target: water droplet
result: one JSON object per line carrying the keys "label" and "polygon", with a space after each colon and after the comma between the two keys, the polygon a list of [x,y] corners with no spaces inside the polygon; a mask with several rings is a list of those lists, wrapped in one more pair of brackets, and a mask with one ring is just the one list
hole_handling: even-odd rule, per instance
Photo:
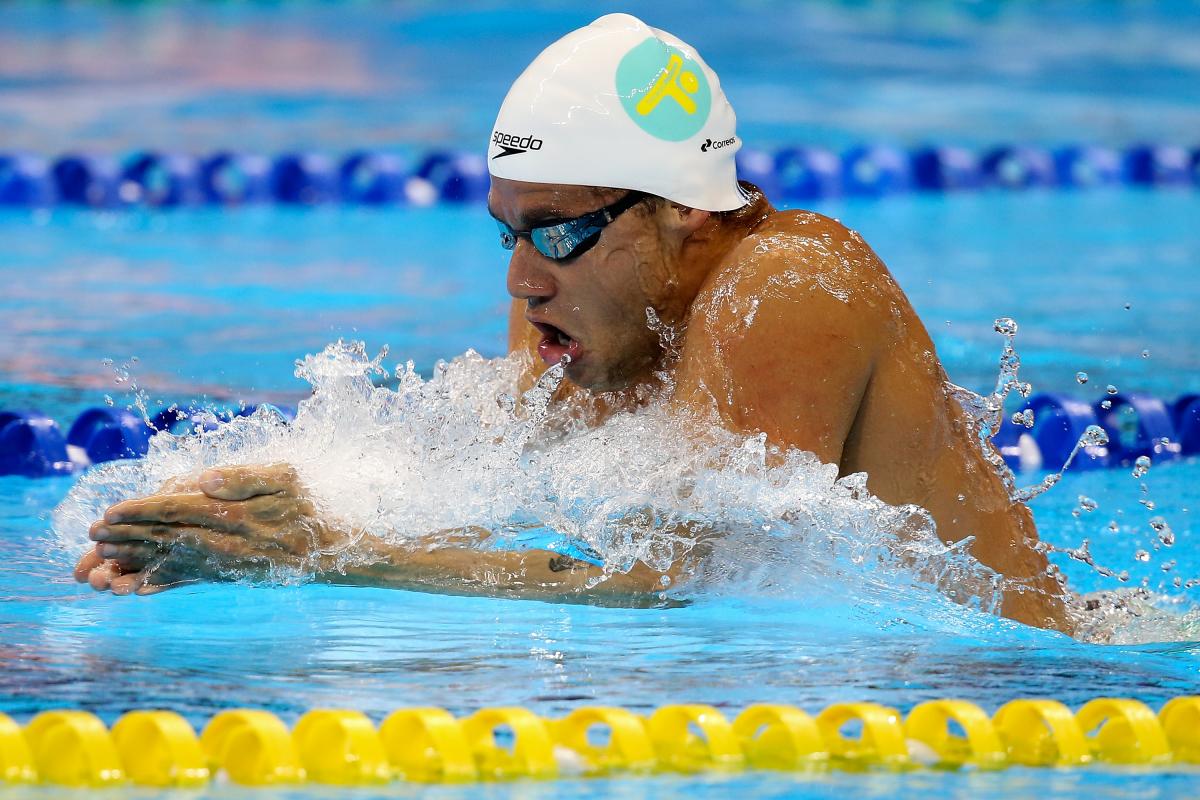
{"label": "water droplet", "polygon": [[107,367],[110,366],[114,363],[112,358],[104,358],[100,361],[102,365]]}
{"label": "water droplet", "polygon": [[1107,526],[1108,530],[1112,533],[1116,533],[1119,531],[1119,527],[1116,521],[1112,520]]}
{"label": "water droplet", "polygon": [[1174,545],[1175,541],[1175,534],[1165,519],[1160,516],[1156,516],[1149,521],[1150,526],[1154,530],[1162,544],[1169,547]]}
{"label": "water droplet", "polygon": [[104,401],[106,405],[111,407],[115,405],[114,399],[109,395],[104,395]]}
{"label": "water droplet", "polygon": [[1130,310],[1131,308],[1132,303],[1125,303],[1124,305],[1124,309],[1126,310]]}
{"label": "water droplet", "polygon": [[1082,511],[1091,512],[1098,508],[1098,503],[1093,499],[1084,495],[1079,495],[1078,498],[1079,507]]}
{"label": "water droplet", "polygon": [[1175,588],[1180,588],[1182,584],[1182,579],[1178,577],[1175,577],[1172,583]]}
{"label": "water droplet", "polygon": [[1088,383],[1089,378],[1088,374],[1083,371],[1078,371],[1075,376],[1076,381],[1081,385]]}
{"label": "water droplet", "polygon": [[994,328],[996,332],[1006,336],[1012,336],[1016,334],[1018,328],[1017,324],[1013,319],[1006,317],[995,319]]}
{"label": "water droplet", "polygon": [[1142,455],[1135,460],[1133,469],[1131,474],[1136,478],[1140,478],[1146,475],[1152,466],[1152,461],[1148,456]]}
{"label": "water droplet", "polygon": [[1100,404],[1101,408],[1105,410],[1111,409],[1112,405],[1111,400],[1105,399]]}
{"label": "water droplet", "polygon": [[1142,562],[1149,562],[1150,554],[1145,550],[1140,549],[1136,551],[1134,556],[1137,561]]}
{"label": "water droplet", "polygon": [[1162,571],[1168,572],[1176,566],[1177,562],[1176,560],[1169,560],[1171,561],[1164,562],[1161,566]]}
{"label": "water droplet", "polygon": [[1116,385],[1108,384],[1105,390],[1108,395],[1114,395],[1118,393],[1118,389],[1114,386]]}
{"label": "water droplet", "polygon": [[1103,446],[1108,444],[1109,440],[1108,434],[1102,427],[1095,425],[1088,425],[1080,439],[1081,444],[1086,447],[1093,446]]}
{"label": "water droplet", "polygon": [[1129,579],[1129,573],[1127,570],[1123,570],[1115,576],[1122,582],[1127,582]]}
{"label": "water droplet", "polygon": [[967,497],[963,494],[959,494],[958,493],[957,498],[959,502],[965,502],[966,498]]}
{"label": "water droplet", "polygon": [[1025,427],[1027,429],[1031,429],[1034,424],[1034,417],[1032,409],[1016,412],[1012,415],[1011,420],[1013,424]]}
{"label": "water droplet", "polygon": [[1150,356],[1150,352],[1148,349],[1144,349],[1141,354],[1142,358],[1149,358]]}

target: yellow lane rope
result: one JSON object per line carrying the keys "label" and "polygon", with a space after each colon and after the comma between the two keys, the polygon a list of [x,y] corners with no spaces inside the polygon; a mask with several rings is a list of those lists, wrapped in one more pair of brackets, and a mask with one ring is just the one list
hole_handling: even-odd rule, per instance
{"label": "yellow lane rope", "polygon": [[391,713],[378,727],[361,711],[322,708],[305,713],[291,729],[269,711],[246,709],[222,711],[210,719],[199,736],[183,717],[168,710],[136,710],[123,715],[109,730],[93,713],[77,710],[52,710],[37,715],[23,727],[0,712],[0,781],[88,788],[129,784],[160,787],[197,787],[216,779],[252,787],[307,782],[346,786],[377,785],[392,781],[440,783],[659,773],[731,772],[750,769],[801,772],[825,770],[1001,769],[1011,765],[1070,768],[1099,763],[1161,768],[1176,764],[1200,764],[1200,696],[1174,698],[1156,713],[1136,699],[1097,698],[1074,711],[1053,699],[1018,699],[1003,705],[991,717],[973,703],[952,699],[921,702],[904,717],[894,709],[873,703],[836,703],[814,716],[787,704],[750,705],[731,721],[709,705],[666,705],[645,717],[615,706],[580,707],[561,719],[545,719],[522,707],[487,707],[459,720],[441,708],[404,708]]}

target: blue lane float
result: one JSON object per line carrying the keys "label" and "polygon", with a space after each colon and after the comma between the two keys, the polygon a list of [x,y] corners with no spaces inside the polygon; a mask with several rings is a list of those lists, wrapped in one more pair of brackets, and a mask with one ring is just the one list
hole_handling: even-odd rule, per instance
{"label": "blue lane float", "polygon": [[53,165],[52,172],[58,196],[62,203],[97,208],[113,208],[121,205],[119,192],[120,168],[116,160],[110,157],[85,154],[68,154],[58,159]]}
{"label": "blue lane float", "polygon": [[39,477],[70,473],[74,468],[67,451],[67,443],[57,424],[39,411],[24,410],[20,411],[0,411],[0,475],[23,475],[31,477]]}
{"label": "blue lane float", "polygon": [[346,201],[368,205],[381,205],[399,202],[404,199],[408,170],[404,160],[393,154],[362,151],[348,155],[339,168],[339,193]]}
{"label": "blue lane float", "polygon": [[1003,146],[994,149],[985,154],[980,162],[985,185],[1008,189],[1022,189],[1052,187],[1057,183],[1057,177],[1053,159],[1049,152],[1039,148],[1024,146]]}
{"label": "blue lane float", "polygon": [[[1200,454],[1200,394],[1186,394],[1169,403],[1143,393],[1118,393],[1093,403],[1056,393],[1036,393],[1018,409],[1033,412],[1033,426],[1028,428],[1006,417],[992,442],[1013,471],[1059,470],[1089,426],[1099,425],[1108,433],[1109,444],[1083,446],[1069,469],[1082,470],[1130,465],[1141,456],[1149,456],[1154,464]],[[282,423],[295,418],[296,408],[269,404],[250,405],[223,411],[173,405],[155,414],[148,422],[130,410],[105,407],[86,409],[73,423],[65,437],[55,421],[36,411],[0,411],[0,475],[46,476],[77,471],[91,464],[145,455],[152,437],[162,432],[184,436],[215,430],[231,419],[259,412],[272,414]]]}
{"label": "blue lane float", "polygon": [[319,205],[339,199],[339,181],[338,166],[332,158],[320,153],[297,153],[280,155],[273,163],[269,180],[272,195],[279,203],[300,205]]}
{"label": "blue lane float", "polygon": [[1177,458],[1181,453],[1180,443],[1176,437],[1176,431],[1170,410],[1162,400],[1146,394],[1130,393],[1113,395],[1097,403],[1096,410],[1102,425],[1110,436],[1109,449],[1113,460],[1119,464],[1128,465],[1141,456],[1150,456],[1154,462]]}
{"label": "blue lane float", "polygon": [[1175,402],[1174,409],[1174,419],[1181,455],[1188,455],[1200,453],[1200,395],[1185,395]]}
{"label": "blue lane float", "polygon": [[485,158],[477,153],[436,152],[427,156],[418,166],[416,176],[430,184],[440,201],[453,203],[485,202],[491,182]]}
{"label": "blue lane float", "polygon": [[262,404],[244,406],[234,411],[215,412],[196,408],[179,409],[173,406],[158,413],[147,423],[142,417],[126,409],[95,407],[82,412],[64,435],[59,425],[43,413],[33,410],[0,411],[0,474],[39,477],[74,473],[91,465],[120,459],[137,458],[146,454],[152,437],[163,432],[186,435],[213,430],[237,416],[248,416],[262,407],[283,422],[289,422],[296,416],[294,407]]}
{"label": "blue lane float", "polygon": [[1064,187],[1081,188],[1093,188],[1119,185],[1123,176],[1123,167],[1120,154],[1113,149],[1089,145],[1074,145],[1057,149],[1053,156],[1058,184]]}
{"label": "blue lane float", "polygon": [[842,156],[842,182],[846,193],[852,195],[876,197],[909,191],[912,186],[912,165],[910,155],[904,151],[897,148],[884,146],[859,146],[849,150]]}
{"label": "blue lane float", "polygon": [[49,163],[43,158],[28,154],[0,154],[0,206],[13,206],[40,207],[52,205],[58,201],[58,192]]}
{"label": "blue lane float", "polygon": [[[316,152],[283,153],[273,158],[227,150],[199,158],[179,153],[140,152],[122,164],[107,155],[66,154],[49,164],[45,159],[29,153],[0,153],[0,206],[43,207],[58,204],[105,208],[136,206],[154,208],[200,203],[232,206],[267,201],[295,205],[319,205],[334,202],[381,206],[403,203],[479,203],[486,199],[490,183],[485,156],[477,151],[438,150],[410,161],[399,154],[380,150],[356,150],[339,158]],[[790,146],[777,149],[743,148],[735,156],[739,178],[758,184],[769,196],[796,203],[840,196],[881,197],[912,191],[949,192],[987,188],[1009,190],[1049,187],[1088,189],[1125,185],[1145,187],[1200,187],[1200,147],[1188,148],[1170,144],[1140,144],[1121,150],[1084,143],[1067,144],[1053,149],[1012,143],[977,152],[951,145],[931,144],[909,150],[886,144],[871,143],[854,146],[840,153],[813,146]]]}
{"label": "blue lane float", "polygon": [[124,458],[131,458],[143,455],[147,452],[150,438],[154,432],[139,416],[128,410],[109,407],[96,407],[86,411],[78,417],[68,432],[67,443],[85,453],[89,462],[96,463]]}
{"label": "blue lane float", "polygon": [[[1089,426],[1101,424],[1093,408],[1089,403],[1060,394],[1046,393],[1032,396],[1024,408],[1033,412],[1034,424],[1030,432],[1041,454],[1042,468],[1054,470],[1064,464]],[[1110,464],[1110,453],[1105,446],[1087,446],[1078,454],[1071,468],[1083,470],[1104,467]]]}
{"label": "blue lane float", "polygon": [[1160,187],[1182,187],[1191,184],[1194,177],[1190,168],[1190,155],[1185,148],[1172,145],[1152,145],[1148,144],[1131,147],[1125,154],[1125,168],[1126,178],[1130,183],[1147,186]]}
{"label": "blue lane float", "polygon": [[270,178],[271,174],[271,163],[267,158],[257,155],[223,151],[211,155],[201,161],[199,175],[200,187],[206,202],[221,205],[240,205],[264,202],[272,199]]}
{"label": "blue lane float", "polygon": [[948,146],[930,146],[916,150],[912,156],[912,167],[914,183],[918,188],[928,191],[952,191],[976,189],[982,185],[982,175],[978,157],[972,152],[963,148]]}
{"label": "blue lane float", "polygon": [[[842,194],[843,164],[837,155],[821,148],[807,147],[795,147],[780,150],[774,156],[773,167],[776,178],[778,196],[786,200],[803,201],[835,196]],[[770,192],[760,185],[769,196]]]}
{"label": "blue lane float", "polygon": [[186,154],[146,152],[136,154],[127,161],[121,173],[118,194],[123,203],[163,208],[197,204],[205,198],[200,185],[200,166],[198,160]]}

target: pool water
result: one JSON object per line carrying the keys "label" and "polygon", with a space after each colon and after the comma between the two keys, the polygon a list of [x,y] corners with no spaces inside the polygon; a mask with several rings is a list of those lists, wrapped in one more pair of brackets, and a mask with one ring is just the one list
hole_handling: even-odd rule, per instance
{"label": "pool water", "polygon": [[[1088,540],[1097,563],[1130,576],[1125,583],[1060,554],[1054,557],[1078,592],[1146,587],[1156,611],[1121,625],[1113,644],[1079,642],[938,600],[935,594],[805,593],[803,565],[782,565],[799,580],[784,591],[711,592],[671,609],[617,609],[316,585],[201,584],[139,599],[94,594],[70,580],[69,567],[83,546],[82,530],[51,532],[51,516],[79,479],[0,477],[0,710],[21,719],[50,707],[86,707],[110,722],[129,708],[171,707],[199,725],[220,708],[266,707],[290,722],[317,705],[362,709],[376,719],[401,706],[438,705],[460,714],[488,705],[521,704],[550,717],[596,701],[644,711],[669,702],[705,702],[732,714],[751,702],[786,702],[814,711],[839,700],[871,700],[906,710],[927,698],[960,697],[992,710],[1016,696],[1050,696],[1074,705],[1102,695],[1134,697],[1153,705],[1200,688],[1199,587],[1175,588],[1173,580],[1200,577],[1200,461],[1156,464],[1140,481],[1126,469],[1071,473],[1032,505],[1043,539],[1065,548]],[[36,406],[64,422],[110,395],[119,405],[132,401],[129,377],[154,405],[195,400],[295,402],[309,393],[293,362],[341,337],[389,347],[388,366],[411,359],[421,374],[470,348],[494,357],[504,348],[504,255],[482,207],[183,210],[169,214],[0,211],[0,408]],[[21,41],[19,65],[0,79],[0,123],[12,123],[15,143],[51,152],[84,144],[116,150],[167,143],[206,150],[237,142],[272,152],[297,144],[339,149],[396,142],[414,148],[479,140],[507,80],[551,37],[590,16],[553,6],[518,14],[499,5],[479,19],[422,7],[378,11],[312,3],[281,19],[272,6],[72,7],[59,16],[34,3],[4,8],[0,47]],[[749,139],[836,145],[878,137],[989,143],[1001,132],[1022,139],[1115,143],[1195,129],[1195,11],[1123,3],[1113,14],[1053,2],[1040,11],[976,4],[897,18],[886,3],[797,4],[776,24],[718,38],[737,14],[764,12],[754,3],[688,16],[680,10],[631,9],[693,41],[723,75]],[[890,267],[929,327],[951,380],[980,391],[992,388],[1001,341],[991,321],[1015,317],[1024,376],[1036,386],[1096,401],[1109,383],[1170,398],[1200,389],[1198,192],[1122,190],[910,195],[878,201],[831,200],[815,207],[860,231]],[[1015,769],[996,774],[681,777],[434,789],[432,797],[664,796],[1074,796],[1136,790],[1157,798],[1197,792],[1194,772],[1142,773],[1097,768],[1063,773]],[[148,76],[165,51],[148,46],[186,22],[211,46],[262,38],[288,58],[328,56],[323,86],[300,90],[266,69],[259,90],[241,94],[209,62],[183,47],[171,81]],[[123,35],[141,42],[96,77],[71,60],[50,63],[50,41],[103,49]],[[1177,543],[1159,547],[1148,520],[1158,514],[1170,521]],[[49,113],[53,103],[98,93],[73,115]],[[933,103],[942,95],[957,98],[979,115]],[[228,128],[249,116],[257,122],[234,141]],[[511,45],[497,58],[479,52],[497,41]],[[1080,511],[1080,495],[1097,500],[1096,511]],[[307,786],[296,795],[346,794]]]}

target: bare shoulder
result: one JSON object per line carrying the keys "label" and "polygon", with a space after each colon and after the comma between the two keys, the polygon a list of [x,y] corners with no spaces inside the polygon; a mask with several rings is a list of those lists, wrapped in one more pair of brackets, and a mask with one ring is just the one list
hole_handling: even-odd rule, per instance
{"label": "bare shoulder", "polygon": [[678,376],[678,397],[693,409],[713,408],[731,430],[765,432],[773,442],[810,451],[827,463],[839,463],[859,405],[882,352],[893,343],[907,305],[887,270],[862,239],[836,221],[810,212],[773,213],[740,242],[711,274],[693,304],[684,337]]}
{"label": "bare shoulder", "polygon": [[846,325],[860,336],[881,333],[881,326],[889,327],[889,317],[896,322],[908,302],[884,264],[859,234],[827,216],[808,211],[793,210],[773,213],[730,252],[723,264],[713,271],[693,306],[691,320],[714,333],[747,330],[765,311],[766,317],[781,315],[789,328],[799,331],[816,327],[831,333]]}

